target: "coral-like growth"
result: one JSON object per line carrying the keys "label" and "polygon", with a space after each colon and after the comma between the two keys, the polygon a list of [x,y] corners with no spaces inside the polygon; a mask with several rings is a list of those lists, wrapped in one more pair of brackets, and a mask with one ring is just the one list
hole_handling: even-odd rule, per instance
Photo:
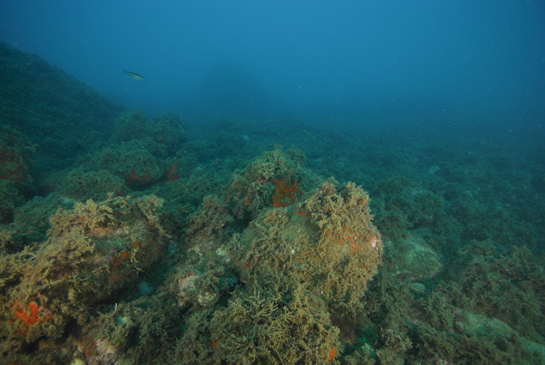
{"label": "coral-like growth", "polygon": [[290,184],[286,183],[282,180],[276,178],[275,185],[275,189],[274,194],[272,199],[274,208],[285,207],[290,205],[295,202],[295,195],[299,190],[297,186],[299,184],[295,181]]}
{"label": "coral-like growth", "polygon": [[13,304],[13,308],[17,310],[15,312],[19,319],[28,326],[31,326],[37,323],[45,322],[50,321],[53,317],[50,311],[45,307],[39,307],[35,302],[31,302],[28,306],[30,312],[24,309],[18,301]]}
{"label": "coral-like growth", "polygon": [[280,146],[273,151],[264,152],[262,157],[254,159],[244,170],[235,172],[226,193],[225,201],[229,202],[235,215],[239,218],[249,215],[255,218],[260,210],[269,206],[281,207],[295,203],[295,193],[300,190],[306,191],[318,184],[318,178],[303,167],[304,155],[298,149],[293,149],[283,152]]}

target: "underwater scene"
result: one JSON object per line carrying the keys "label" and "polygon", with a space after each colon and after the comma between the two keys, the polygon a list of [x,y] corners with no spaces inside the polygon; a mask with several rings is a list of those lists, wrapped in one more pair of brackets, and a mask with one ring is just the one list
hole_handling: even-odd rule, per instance
{"label": "underwater scene", "polygon": [[[394,1],[374,4],[316,1],[221,4],[210,14],[197,4],[167,4],[172,14],[138,1],[111,5],[99,0],[90,15],[88,4],[53,1],[48,4],[30,1],[2,3],[0,41],[0,364],[145,365],[150,364],[343,364],[352,365],[545,364],[545,28],[545,7],[533,2],[484,2],[475,8],[470,2],[415,2],[416,8]],[[361,26],[361,34],[380,39],[363,50],[337,39],[323,42],[321,52],[310,47],[323,27],[346,35]],[[149,17],[150,38],[138,27],[119,27],[121,34],[112,35],[117,14]],[[437,33],[454,48],[449,59],[434,58],[430,41]],[[500,39],[496,47],[465,49],[452,41],[466,38]],[[241,34],[266,39],[268,43],[243,52],[234,40]],[[194,67],[184,66],[174,51],[163,51],[168,43],[181,47],[193,37],[199,40],[183,54]],[[72,43],[94,18],[104,22],[84,43]],[[405,39],[390,53],[388,39],[412,29],[419,40]],[[91,47],[104,40],[112,70],[100,74],[105,60]],[[392,28],[384,34],[369,35],[382,17]],[[483,15],[487,31],[480,34],[471,22]],[[270,64],[270,70],[262,74],[246,64]],[[432,17],[451,8],[460,13],[449,18]],[[65,21],[75,32],[53,30]],[[288,35],[294,35],[306,51],[300,52]],[[496,37],[490,23],[508,31]],[[153,55],[139,52],[158,43]],[[129,29],[143,38],[129,40]],[[118,45],[128,56],[111,52]],[[308,30],[308,42],[297,38]],[[423,56],[410,61],[412,51]],[[116,43],[124,36],[129,46]],[[376,53],[385,53],[384,65]]]}

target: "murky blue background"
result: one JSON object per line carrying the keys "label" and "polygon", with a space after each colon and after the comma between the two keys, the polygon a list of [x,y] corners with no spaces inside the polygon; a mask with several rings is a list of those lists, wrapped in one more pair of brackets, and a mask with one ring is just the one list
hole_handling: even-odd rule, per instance
{"label": "murky blue background", "polygon": [[[35,53],[118,102],[154,115],[169,109],[193,117],[207,116],[268,117],[288,114],[317,122],[372,123],[417,123],[424,120],[461,120],[491,125],[509,133],[522,128],[535,134],[544,128],[539,126],[545,112],[545,6],[541,1],[426,1],[155,1],[6,1],[0,4],[0,40],[26,52]],[[123,68],[146,76],[147,81],[140,83],[123,74]]]}

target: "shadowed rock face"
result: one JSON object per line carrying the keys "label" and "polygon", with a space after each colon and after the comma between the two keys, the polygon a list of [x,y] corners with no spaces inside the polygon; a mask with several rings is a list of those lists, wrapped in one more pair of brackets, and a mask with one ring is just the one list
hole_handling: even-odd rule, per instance
{"label": "shadowed rock face", "polygon": [[98,143],[107,139],[112,132],[113,121],[125,108],[117,105],[80,81],[56,67],[50,65],[40,57],[19,51],[0,42],[0,107],[3,119],[1,124],[7,124],[19,130],[30,139],[31,143],[38,144],[38,152],[35,156],[36,163],[34,169],[35,178],[51,169],[66,167],[78,157],[88,151]]}

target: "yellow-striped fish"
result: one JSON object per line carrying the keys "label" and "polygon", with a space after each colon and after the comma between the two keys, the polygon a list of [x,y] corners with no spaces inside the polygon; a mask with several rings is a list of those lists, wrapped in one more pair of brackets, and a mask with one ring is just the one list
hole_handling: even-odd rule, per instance
{"label": "yellow-striped fish", "polygon": [[128,75],[133,78],[139,81],[146,81],[145,77],[137,73],[128,71],[127,70],[123,70],[123,73]]}

